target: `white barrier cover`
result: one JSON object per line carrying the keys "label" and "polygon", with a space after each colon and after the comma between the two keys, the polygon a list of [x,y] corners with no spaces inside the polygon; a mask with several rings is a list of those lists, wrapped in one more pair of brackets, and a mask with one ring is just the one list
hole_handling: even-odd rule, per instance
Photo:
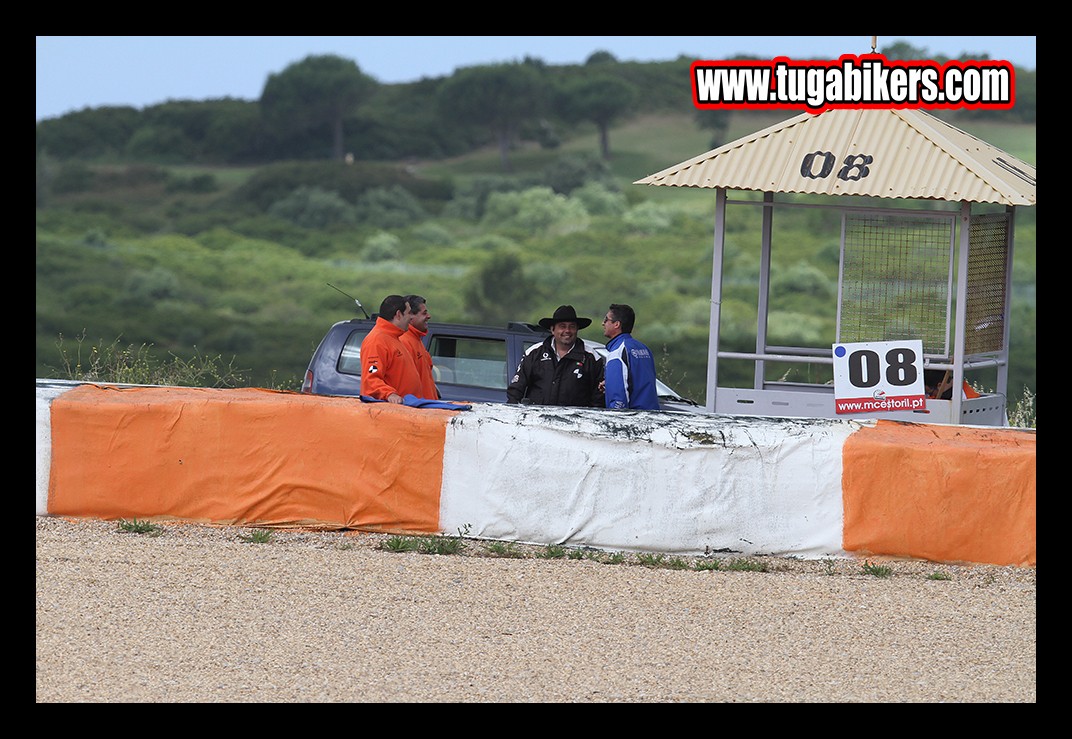
{"label": "white barrier cover", "polygon": [[693,555],[709,552],[785,555],[807,557],[842,556],[841,450],[846,438],[863,424],[853,421],[719,416],[571,408],[479,404],[452,419],[446,437],[440,520],[444,532],[467,531],[468,536],[528,543],[588,546],[611,550],[662,552]]}
{"label": "white barrier cover", "polygon": [[43,516],[48,514],[47,503],[51,461],[51,434],[50,411],[51,400],[80,383],[36,379],[36,515]]}

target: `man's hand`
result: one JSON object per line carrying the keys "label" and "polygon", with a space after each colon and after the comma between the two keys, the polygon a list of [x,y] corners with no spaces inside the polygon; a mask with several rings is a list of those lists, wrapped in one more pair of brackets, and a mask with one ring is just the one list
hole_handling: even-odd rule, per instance
{"label": "man's hand", "polygon": [[404,400],[399,394],[395,393],[391,393],[387,398],[388,402],[396,404],[403,404]]}

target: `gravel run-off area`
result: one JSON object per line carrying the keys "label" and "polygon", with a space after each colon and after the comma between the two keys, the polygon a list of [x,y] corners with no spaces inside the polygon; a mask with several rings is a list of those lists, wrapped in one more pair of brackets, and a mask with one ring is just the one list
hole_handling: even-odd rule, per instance
{"label": "gravel run-off area", "polygon": [[693,702],[1036,702],[1036,569],[892,560],[646,557],[533,545],[511,546],[455,537],[459,552],[394,551],[404,538],[382,533],[273,530],[163,523],[147,534],[125,531],[119,522],[36,517],[36,702],[134,703],[547,702],[576,703]]}

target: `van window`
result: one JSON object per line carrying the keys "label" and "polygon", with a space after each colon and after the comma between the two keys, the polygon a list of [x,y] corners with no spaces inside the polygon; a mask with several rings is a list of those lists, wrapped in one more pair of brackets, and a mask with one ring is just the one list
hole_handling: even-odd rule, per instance
{"label": "van window", "polygon": [[341,351],[337,366],[338,372],[341,374],[361,375],[361,344],[369,330],[360,329],[352,332],[347,339]]}
{"label": "van window", "polygon": [[434,335],[430,342],[429,349],[437,376],[437,382],[472,386],[500,390],[507,388],[506,345],[505,340],[485,338],[453,337],[446,335]]}

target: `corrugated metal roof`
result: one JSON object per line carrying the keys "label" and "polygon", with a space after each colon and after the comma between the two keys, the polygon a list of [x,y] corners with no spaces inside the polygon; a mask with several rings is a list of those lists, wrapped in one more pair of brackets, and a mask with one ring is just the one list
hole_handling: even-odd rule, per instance
{"label": "corrugated metal roof", "polygon": [[[634,184],[818,194],[930,199],[1024,205],[1035,205],[1035,167],[919,109],[832,109],[819,114],[805,113],[638,180]],[[866,175],[854,180],[837,176],[847,161],[862,163],[868,155]],[[849,166],[843,174],[856,177],[863,172],[859,166]],[[824,158],[833,163],[833,168],[823,177]]]}

